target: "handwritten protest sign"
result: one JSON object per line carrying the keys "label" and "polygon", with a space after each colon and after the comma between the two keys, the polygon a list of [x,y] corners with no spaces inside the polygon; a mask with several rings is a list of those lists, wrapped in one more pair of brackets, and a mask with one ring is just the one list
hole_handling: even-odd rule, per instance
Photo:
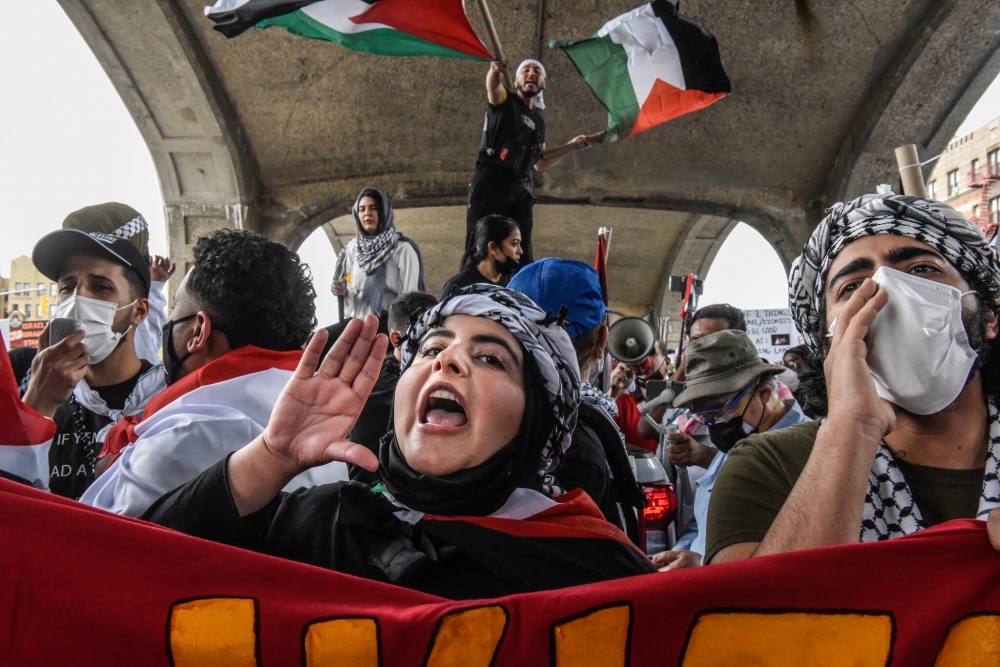
{"label": "handwritten protest sign", "polygon": [[770,362],[779,363],[785,351],[790,348],[801,344],[802,340],[793,322],[790,309],[753,309],[744,311],[747,324],[747,333],[757,348],[759,354]]}

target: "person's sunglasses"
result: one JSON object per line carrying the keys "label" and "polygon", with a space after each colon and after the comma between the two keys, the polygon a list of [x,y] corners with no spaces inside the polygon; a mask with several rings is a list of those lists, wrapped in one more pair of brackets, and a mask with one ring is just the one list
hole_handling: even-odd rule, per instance
{"label": "person's sunglasses", "polygon": [[706,426],[710,426],[727,421],[732,418],[732,412],[748,394],[755,390],[759,382],[759,378],[752,383],[750,383],[729,400],[717,403],[697,409],[693,408],[689,410],[692,417]]}

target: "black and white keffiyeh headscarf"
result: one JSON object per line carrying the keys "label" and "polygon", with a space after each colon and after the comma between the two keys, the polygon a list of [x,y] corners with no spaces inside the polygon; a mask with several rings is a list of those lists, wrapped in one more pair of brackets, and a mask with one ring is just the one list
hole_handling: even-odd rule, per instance
{"label": "black and white keffiyeh headscarf", "polygon": [[581,384],[581,402],[585,403],[605,413],[613,420],[617,418],[619,413],[616,402],[607,395],[589,383],[585,382]]}
{"label": "black and white keffiyeh headscarf", "polygon": [[568,334],[555,318],[542,311],[535,303],[520,293],[494,285],[476,284],[447,296],[443,301],[423,314],[408,330],[401,352],[401,365],[405,370],[417,352],[420,342],[429,330],[442,325],[445,319],[453,315],[467,315],[487,318],[504,326],[532,356],[544,381],[544,389],[553,411],[553,425],[542,451],[544,471],[551,471],[569,446],[577,420],[577,408],[580,397],[580,379],[576,353]]}
{"label": "black and white keffiyeh headscarf", "polygon": [[789,303],[796,325],[814,352],[822,353],[824,334],[824,289],[830,265],[844,247],[861,237],[882,234],[907,236],[935,248],[972,284],[989,286],[992,296],[1000,297],[1000,266],[996,251],[987,241],[980,230],[948,204],[916,197],[894,194],[885,186],[880,186],[878,195],[864,195],[850,202],[835,204],[815,230],[792,266],[789,279]]}
{"label": "black and white keffiyeh headscarf", "polygon": [[[351,209],[357,227],[358,233],[355,239],[356,247],[355,251],[358,264],[361,269],[369,274],[388,260],[396,246],[401,235],[394,226],[394,212],[389,199],[382,191],[369,187],[362,190]],[[380,226],[377,234],[371,235],[364,230],[360,222],[359,211],[360,201],[367,196],[375,200],[378,212]]]}
{"label": "black and white keffiyeh headscarf", "polygon": [[[822,353],[825,330],[824,288],[831,262],[847,244],[865,236],[884,234],[907,236],[935,248],[974,286],[987,289],[992,297],[1000,297],[1000,264],[995,250],[986,240],[981,231],[948,204],[921,198],[894,194],[885,186],[880,186],[879,194],[862,196],[850,202],[834,205],[815,231],[792,266],[789,281],[790,308],[797,326],[814,352]],[[901,469],[883,441],[877,450],[864,506],[860,538],[862,542],[880,541],[917,532],[926,526]],[[1000,416],[993,397],[988,400],[988,421],[989,443],[983,486],[977,516],[984,519],[991,509],[1000,507]]]}
{"label": "black and white keffiyeh headscarf", "polygon": [[[394,211],[387,195],[376,188],[366,187],[359,194],[352,208],[352,212],[357,229],[357,236],[346,244],[338,256],[334,274],[334,280],[343,280],[346,274],[347,259],[353,252],[358,268],[367,276],[359,299],[378,315],[382,310],[387,277],[386,263],[393,257],[398,244],[402,241],[410,244],[417,253],[420,264],[420,273],[418,290],[424,291],[424,270],[422,258],[419,248],[414,242],[400,233],[394,226]],[[378,232],[373,235],[365,232],[361,224],[358,211],[361,201],[365,196],[375,199],[380,225]]]}

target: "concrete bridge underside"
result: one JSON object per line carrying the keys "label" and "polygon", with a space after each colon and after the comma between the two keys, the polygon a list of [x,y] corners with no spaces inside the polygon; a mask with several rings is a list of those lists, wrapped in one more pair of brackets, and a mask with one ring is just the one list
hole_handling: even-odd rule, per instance
{"label": "concrete bridge underside", "polygon": [[[892,148],[915,142],[925,157],[940,153],[987,86],[1000,71],[1000,4],[992,0],[854,0],[850,2],[685,0],[682,11],[703,20],[717,38],[735,92],[708,109],[617,143],[573,155],[552,171],[536,178],[536,257],[555,254],[592,261],[598,226],[614,227],[610,269],[613,300],[623,312],[669,314],[678,308],[665,286],[667,275],[706,270],[736,220],[750,224],[767,238],[787,267],[828,205],[873,190],[879,182],[898,183]],[[153,156],[164,198],[171,254],[187,261],[197,236],[226,226],[253,229],[295,247],[322,224],[333,242],[353,232],[347,213],[359,188],[372,183],[392,194],[400,228],[421,244],[428,266],[429,289],[436,291],[456,267],[464,235],[464,204],[483,119],[485,63],[450,59],[373,57],[297,37],[278,29],[252,30],[231,41],[214,31],[202,14],[202,0],[59,0],[98,58],[130,110]],[[550,146],[604,127],[606,114],[563,53],[543,48],[549,39],[580,39],[593,33],[604,21],[635,6],[640,0],[504,0],[491,3],[495,21],[511,61],[535,56],[549,69],[547,123]],[[313,267],[321,275],[333,267]],[[473,24],[485,35],[473,11]]]}

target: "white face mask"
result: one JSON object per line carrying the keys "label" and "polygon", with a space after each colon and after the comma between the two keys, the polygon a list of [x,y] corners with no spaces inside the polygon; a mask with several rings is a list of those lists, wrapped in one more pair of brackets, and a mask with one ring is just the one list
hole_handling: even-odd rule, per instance
{"label": "white face mask", "polygon": [[888,304],[877,315],[866,338],[868,349],[867,361],[879,395],[913,414],[924,415],[936,413],[951,404],[962,391],[978,354],[971,348],[962,319],[962,297],[969,292],[882,266],[871,278],[890,294]]}
{"label": "white face mask", "polygon": [[77,319],[82,323],[85,334],[83,342],[88,349],[91,365],[99,363],[109,356],[121,339],[128,333],[128,329],[123,333],[112,332],[115,314],[120,310],[134,305],[137,300],[118,308],[116,303],[75,295],[56,306],[56,317]]}
{"label": "white face mask", "polygon": [[799,379],[797,374],[791,369],[787,368],[775,377],[775,379],[785,385],[792,392],[796,391],[799,385]]}
{"label": "white face mask", "polygon": [[[603,356],[598,359],[597,366],[597,370],[594,377],[598,376],[603,372],[605,364],[605,356]],[[591,378],[592,382],[594,378]]]}

